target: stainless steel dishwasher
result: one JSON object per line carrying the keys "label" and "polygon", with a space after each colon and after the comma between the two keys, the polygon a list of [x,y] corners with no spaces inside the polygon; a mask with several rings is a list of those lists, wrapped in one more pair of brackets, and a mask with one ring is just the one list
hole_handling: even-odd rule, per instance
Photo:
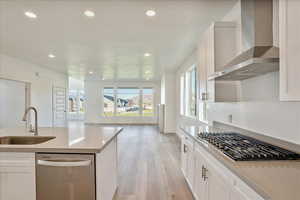
{"label": "stainless steel dishwasher", "polygon": [[54,154],[36,153],[36,174],[37,196],[37,200],[96,200],[95,187],[95,159],[93,154]]}

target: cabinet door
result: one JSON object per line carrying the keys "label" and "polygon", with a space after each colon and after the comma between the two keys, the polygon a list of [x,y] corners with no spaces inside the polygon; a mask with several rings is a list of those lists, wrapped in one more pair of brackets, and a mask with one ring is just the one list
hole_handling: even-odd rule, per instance
{"label": "cabinet door", "polygon": [[182,136],[181,139],[181,168],[184,175],[185,177],[187,173],[187,147],[186,143],[185,136]]}
{"label": "cabinet door", "polygon": [[237,186],[233,187],[230,193],[230,200],[251,200],[250,198],[237,187],[235,187]]}
{"label": "cabinet door", "polygon": [[206,64],[207,60],[206,55],[206,41],[201,41],[198,47],[198,67],[199,87],[199,104],[198,102],[199,120],[201,121],[205,121],[207,120],[206,109],[206,105],[205,101],[206,101],[208,97],[207,86],[207,77]]}
{"label": "cabinet door", "polygon": [[0,153],[0,200],[19,200],[23,199],[30,200],[36,200],[35,168],[35,157],[34,153]]}
{"label": "cabinet door", "polygon": [[300,86],[299,82],[300,72],[299,62],[300,46],[300,42],[299,38],[300,32],[299,20],[300,16],[300,1],[296,0],[283,0],[279,2],[279,23],[280,45],[280,97],[282,101],[300,101]]}
{"label": "cabinet door", "polygon": [[112,200],[117,189],[118,179],[117,181],[118,171],[118,165],[117,158],[118,160],[117,151],[117,138],[115,138],[104,150],[97,154],[96,155],[96,192],[97,200]]}
{"label": "cabinet door", "polygon": [[230,183],[228,183],[224,177],[222,177],[221,173],[219,173],[212,168],[210,167],[207,172],[208,180],[208,200],[221,200],[219,199],[226,200],[230,200],[230,193],[231,187],[232,187]]}
{"label": "cabinet door", "polygon": [[[205,40],[204,44],[205,52],[205,56],[206,74],[207,78],[216,72],[215,69],[215,61],[214,42],[214,26],[211,26],[207,31],[205,35]],[[207,80],[207,89],[206,100],[212,102],[216,101],[215,100],[215,81],[213,80]]]}
{"label": "cabinet door", "polygon": [[[224,69],[224,65],[228,63],[237,53],[236,36],[236,25],[232,22],[216,22],[208,28],[203,37],[199,46],[199,55],[200,71],[205,69],[201,69],[201,63],[205,66],[206,81],[206,85],[205,100],[211,102],[234,102],[238,100],[237,91],[237,87],[235,82],[223,82],[212,80],[208,80],[208,77]],[[202,92],[200,88],[200,98]]]}
{"label": "cabinet door", "polygon": [[207,92],[207,80],[206,63],[206,56],[205,41],[201,41],[198,47],[198,65],[199,89],[199,93],[200,101],[204,101],[206,100]]}
{"label": "cabinet door", "polygon": [[195,150],[195,162],[194,187],[194,195],[196,198],[196,200],[207,200],[208,196],[207,195],[207,180],[204,180],[203,176],[203,167],[205,167],[205,164],[204,159],[202,155],[202,153],[199,148],[196,147]]}
{"label": "cabinet door", "polygon": [[187,168],[186,177],[189,184],[192,190],[193,190],[194,180],[194,172],[195,162],[193,148],[193,142],[189,140],[186,141],[187,147]]}

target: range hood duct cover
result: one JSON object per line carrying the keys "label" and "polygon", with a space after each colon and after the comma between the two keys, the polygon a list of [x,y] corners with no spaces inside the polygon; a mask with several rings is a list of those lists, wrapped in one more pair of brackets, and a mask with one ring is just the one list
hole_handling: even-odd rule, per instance
{"label": "range hood duct cover", "polygon": [[[245,51],[236,57],[224,66],[224,71],[218,72],[210,77],[210,79],[221,80],[242,80],[270,72],[279,70],[279,48],[274,46],[273,45],[273,0],[241,0],[241,20],[242,36],[243,48]],[[265,65],[267,68],[263,69]]]}

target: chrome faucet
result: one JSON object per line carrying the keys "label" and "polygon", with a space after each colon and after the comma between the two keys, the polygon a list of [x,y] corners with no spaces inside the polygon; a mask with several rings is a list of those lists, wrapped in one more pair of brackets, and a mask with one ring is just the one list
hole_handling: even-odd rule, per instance
{"label": "chrome faucet", "polygon": [[38,134],[38,122],[37,109],[34,107],[28,107],[25,111],[24,115],[22,120],[25,121],[27,121],[27,113],[31,110],[33,110],[35,114],[35,125],[34,130],[31,126],[30,131],[30,132],[34,133],[35,136],[39,135]]}

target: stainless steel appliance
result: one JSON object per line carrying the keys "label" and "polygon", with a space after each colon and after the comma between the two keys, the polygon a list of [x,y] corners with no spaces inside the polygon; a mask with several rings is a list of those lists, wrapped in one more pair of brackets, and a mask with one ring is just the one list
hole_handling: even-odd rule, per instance
{"label": "stainless steel appliance", "polygon": [[37,195],[37,200],[96,200],[95,187],[95,159],[93,154],[53,154],[38,153],[36,156],[36,173]]}
{"label": "stainless steel appliance", "polygon": [[279,70],[279,48],[273,45],[273,35],[273,0],[241,0],[241,24],[242,38],[244,50],[241,54],[234,58],[224,66],[224,70],[217,72],[209,77],[209,79],[219,80],[223,81],[242,80],[265,74],[271,72]]}
{"label": "stainless steel appliance", "polygon": [[197,135],[198,139],[205,141],[211,144],[216,148],[223,152],[227,156],[236,161],[248,161],[269,160],[293,160],[300,159],[300,155],[296,153],[290,151],[258,140],[253,138],[236,133],[212,133],[202,132]]}

